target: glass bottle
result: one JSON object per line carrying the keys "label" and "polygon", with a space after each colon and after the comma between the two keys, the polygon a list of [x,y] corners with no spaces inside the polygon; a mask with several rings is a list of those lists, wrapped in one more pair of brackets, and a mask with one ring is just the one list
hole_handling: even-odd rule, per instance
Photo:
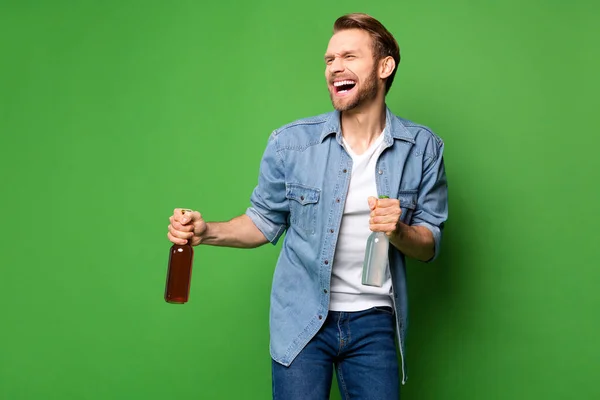
{"label": "glass bottle", "polygon": [[[174,304],[183,304],[187,302],[189,298],[193,257],[193,249],[189,240],[183,245],[173,244],[170,250],[166,283],[164,298],[166,302]],[[191,210],[181,210],[183,215],[186,211],[191,213]]]}
{"label": "glass bottle", "polygon": [[[382,287],[386,277],[388,261],[389,240],[385,232],[372,232],[367,241],[363,266],[362,284],[369,286]],[[380,200],[389,196],[379,196]]]}

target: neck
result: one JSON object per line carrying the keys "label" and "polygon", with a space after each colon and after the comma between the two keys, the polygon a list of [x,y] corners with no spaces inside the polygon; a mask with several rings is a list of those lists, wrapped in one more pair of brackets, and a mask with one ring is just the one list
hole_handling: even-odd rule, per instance
{"label": "neck", "polygon": [[341,117],[342,134],[348,143],[357,154],[364,152],[379,136],[385,127],[386,119],[386,115],[385,100],[378,97],[370,102],[348,111],[342,111]]}

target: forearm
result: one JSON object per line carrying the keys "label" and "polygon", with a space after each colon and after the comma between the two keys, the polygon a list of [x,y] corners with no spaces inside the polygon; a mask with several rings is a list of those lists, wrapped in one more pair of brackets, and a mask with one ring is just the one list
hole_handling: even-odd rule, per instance
{"label": "forearm", "polygon": [[389,237],[391,243],[406,256],[423,261],[428,261],[435,255],[435,242],[432,232],[424,226],[409,226],[399,221],[396,231]]}
{"label": "forearm", "polygon": [[242,215],[226,222],[211,222],[207,223],[207,229],[201,237],[201,244],[217,246],[241,248],[254,248],[267,243],[268,241],[260,230],[256,226],[250,218],[246,215]]}

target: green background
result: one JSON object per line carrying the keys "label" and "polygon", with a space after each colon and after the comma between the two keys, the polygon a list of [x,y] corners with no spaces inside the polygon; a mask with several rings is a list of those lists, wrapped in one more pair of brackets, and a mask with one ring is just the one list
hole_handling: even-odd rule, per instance
{"label": "green background", "polygon": [[600,364],[598,207],[600,203],[598,141],[598,3],[581,1],[403,1],[285,2],[272,0],[203,2],[199,1],[0,1],[0,154],[2,225],[0,248],[0,399],[266,399],[271,397],[270,362],[268,354],[268,312],[271,278],[279,247],[265,246],[255,250],[197,247],[190,303],[183,306],[166,305],[163,296],[169,245],[166,235],[169,215],[176,206],[199,209],[208,220],[225,220],[244,212],[257,179],[258,165],[270,131],[290,121],[331,110],[323,75],[323,57],[335,18],[347,12],[362,11],[379,18],[398,39],[403,58],[387,103],[395,113],[431,127],[446,143],[445,159],[450,187],[450,215],[440,259],[434,264],[409,263],[411,318],[408,346],[410,378],[402,390],[404,399],[600,399],[597,371]]}

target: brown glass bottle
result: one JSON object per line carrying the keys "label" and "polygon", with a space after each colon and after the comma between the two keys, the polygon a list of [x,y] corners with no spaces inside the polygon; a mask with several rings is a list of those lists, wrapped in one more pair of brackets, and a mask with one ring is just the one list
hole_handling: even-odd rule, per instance
{"label": "brown glass bottle", "polygon": [[176,304],[183,304],[187,302],[189,298],[191,279],[193,256],[193,249],[189,242],[184,245],[173,244],[170,250],[166,283],[165,293],[164,297],[166,302]]}

